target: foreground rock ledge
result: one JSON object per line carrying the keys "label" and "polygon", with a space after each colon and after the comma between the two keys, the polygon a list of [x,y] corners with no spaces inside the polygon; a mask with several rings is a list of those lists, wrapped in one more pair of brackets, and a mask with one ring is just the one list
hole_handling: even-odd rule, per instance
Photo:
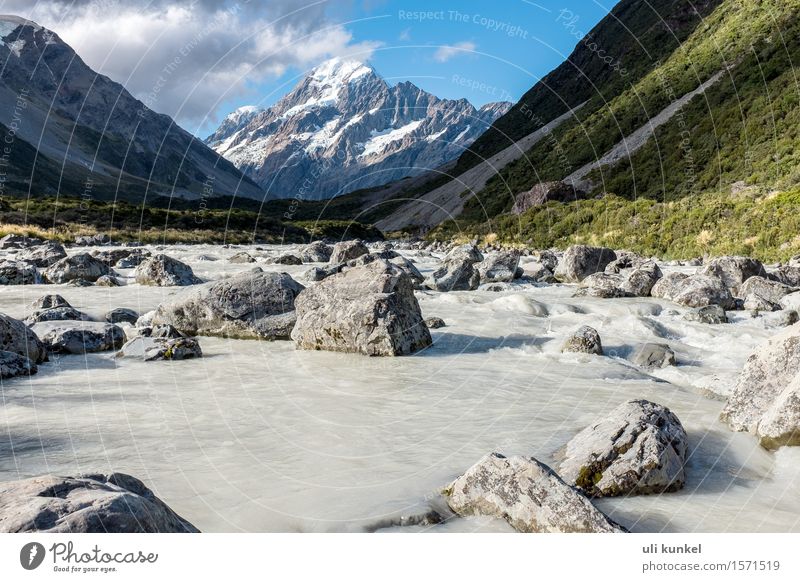
{"label": "foreground rock ledge", "polygon": [[623,527],[615,523],[593,505],[589,499],[567,484],[547,466],[534,459],[519,456],[507,458],[498,453],[489,453],[444,490],[448,504],[453,511],[462,516],[481,515],[503,518],[517,531],[529,533],[613,533],[626,531]]}
{"label": "foreground rock ledge", "polygon": [[138,479],[122,473],[114,473],[109,475],[95,474],[66,477],[48,475],[12,482],[0,483],[0,532],[11,533],[42,532],[47,533],[195,533],[199,530],[172,510]]}
{"label": "foreground rock ledge", "polygon": [[359,353],[372,356],[391,356],[408,355],[431,345],[432,341],[429,331],[423,320],[418,302],[414,295],[412,278],[400,268],[384,260],[380,260],[331,276],[302,292],[296,299],[297,322],[291,336],[298,348],[303,349]]}
{"label": "foreground rock ledge", "polygon": [[687,435],[678,418],[667,407],[645,400],[634,400],[621,404],[605,417],[577,434],[566,446],[565,457],[560,466],[560,472],[565,481],[578,487],[589,495],[602,497],[638,494],[662,493],[679,490],[685,484],[685,465],[688,448]]}

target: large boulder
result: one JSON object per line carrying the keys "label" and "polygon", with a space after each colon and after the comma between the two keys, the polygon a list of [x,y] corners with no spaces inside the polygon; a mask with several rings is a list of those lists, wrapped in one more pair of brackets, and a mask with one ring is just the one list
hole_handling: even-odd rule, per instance
{"label": "large boulder", "polygon": [[562,352],[585,353],[599,355],[603,355],[603,350],[600,336],[596,329],[586,325],[581,327],[568,338],[562,348]]}
{"label": "large boulder", "polygon": [[256,259],[246,251],[240,251],[231,256],[228,260],[229,263],[238,264],[255,263]]}
{"label": "large boulder", "polygon": [[8,234],[0,238],[0,249],[18,249],[25,248],[42,244],[43,241],[40,239],[17,234]]}
{"label": "large boulder", "polygon": [[104,322],[70,321],[47,321],[34,324],[31,328],[51,352],[65,354],[80,354],[100,352],[120,348],[126,340],[125,332],[119,326]]}
{"label": "large boulder", "polygon": [[719,278],[734,296],[739,296],[739,287],[749,278],[755,276],[768,277],[763,265],[760,261],[746,257],[736,256],[724,256],[709,260],[699,272],[700,274]]}
{"label": "large boulder", "polygon": [[134,249],[126,256],[118,260],[115,265],[116,268],[125,269],[134,268],[138,266],[146,259],[152,255],[150,251],[143,249]]}
{"label": "large boulder", "polygon": [[517,531],[529,533],[613,533],[626,531],[599,510],[581,493],[567,484],[547,466],[535,459],[518,456],[508,458],[498,453],[492,453],[487,455],[449,485],[444,491],[448,505],[456,513],[462,516],[482,515],[505,519]]}
{"label": "large boulder", "polygon": [[109,475],[91,474],[68,477],[48,475],[23,480],[0,483],[0,533],[197,533],[197,528],[174,512],[137,478],[121,473],[114,473]]}
{"label": "large boulder", "polygon": [[41,363],[47,360],[47,348],[35,333],[26,324],[21,321],[10,317],[4,314],[0,314],[0,350],[13,352],[26,357],[36,364]]}
{"label": "large boulder", "polygon": [[414,295],[412,280],[403,270],[382,259],[329,277],[304,291],[296,300],[297,322],[291,336],[298,348],[305,349],[360,353],[372,356],[394,356],[411,354],[432,344],[431,336],[423,320],[418,302]]}
{"label": "large boulder", "polygon": [[687,434],[678,418],[667,407],[645,400],[634,400],[624,403],[580,432],[567,444],[559,470],[563,479],[591,496],[603,497],[627,495],[661,493],[679,490],[683,487],[686,479],[685,467],[688,448]]}
{"label": "large boulder", "polygon": [[796,324],[783,330],[750,355],[737,379],[732,392],[721,414],[721,419],[736,431],[748,432],[757,436],[762,446],[769,449],[775,449],[785,445],[794,446],[800,445],[800,325]]}
{"label": "large boulder", "polygon": [[134,251],[128,248],[115,248],[111,249],[93,250],[91,254],[108,265],[113,266],[130,256]]}
{"label": "large boulder", "polygon": [[27,357],[14,352],[0,350],[0,379],[6,379],[22,375],[29,375],[37,373],[37,365]]}
{"label": "large boulder", "polygon": [[425,280],[424,286],[430,289],[443,292],[454,291],[469,291],[477,289],[480,284],[480,275],[472,261],[461,258],[455,258],[447,260]]}
{"label": "large boulder", "polygon": [[54,263],[43,272],[43,276],[46,281],[57,284],[68,283],[75,280],[82,280],[94,282],[101,276],[111,274],[107,264],[87,253],[79,253],[59,260]]}
{"label": "large boulder", "polygon": [[587,277],[592,274],[604,271],[607,265],[617,258],[616,253],[611,249],[600,247],[593,247],[582,245],[576,245],[568,248],[559,262],[554,274],[557,279],[562,282],[573,283],[580,282]]}
{"label": "large boulder", "polygon": [[613,298],[626,297],[629,295],[622,288],[625,280],[623,276],[618,274],[603,272],[598,272],[587,276],[579,283],[579,287],[573,296],[580,297]]}
{"label": "large boulder", "polygon": [[740,286],[738,296],[744,300],[744,309],[764,311],[774,311],[782,309],[780,304],[783,297],[797,291],[798,289],[780,282],[759,276],[754,276],[749,278]]}
{"label": "large boulder", "polygon": [[300,249],[300,258],[306,263],[312,263],[316,262],[323,263],[329,261],[333,252],[332,247],[321,241],[315,241]]}
{"label": "large boulder", "polygon": [[481,263],[477,264],[477,269],[480,274],[480,282],[485,283],[510,282],[522,275],[522,271],[519,267],[520,257],[520,252],[516,250],[508,250],[488,255]]}
{"label": "large boulder", "polygon": [[800,288],[800,266],[782,265],[775,270],[774,272],[770,273],[770,278],[789,286]]}
{"label": "large boulder", "polygon": [[6,260],[0,264],[0,285],[32,285],[38,283],[39,275],[37,269],[34,265],[25,262]]}
{"label": "large boulder", "polygon": [[688,321],[694,321],[707,324],[723,324],[729,322],[726,312],[723,308],[717,305],[708,305],[708,306],[692,309],[684,315],[684,319]]}
{"label": "large boulder", "polygon": [[31,302],[30,306],[33,311],[48,309],[56,307],[71,307],[70,303],[62,296],[58,294],[47,294]]}
{"label": "large boulder", "polygon": [[720,277],[701,275],[688,275],[680,273],[669,273],[656,282],[650,292],[653,297],[669,300],[681,305],[695,308],[710,305],[718,305],[724,309],[728,310],[736,308],[736,302],[729,289]]}
{"label": "large boulder", "polygon": [[194,274],[190,266],[174,258],[161,254],[157,254],[142,261],[134,272],[136,282],[142,285],[161,286],[187,286],[197,284],[201,282]]}
{"label": "large boulder", "polygon": [[217,281],[190,288],[158,306],[150,321],[152,325],[172,325],[186,335],[218,336],[245,339],[287,339],[295,322],[295,298],[305,288],[286,273],[267,273],[256,267],[255,270]]}
{"label": "large boulder", "polygon": [[335,244],[330,255],[329,262],[332,264],[344,263],[348,261],[369,253],[369,249],[363,241],[356,239],[354,240],[343,241]]}
{"label": "large boulder", "polygon": [[117,357],[138,358],[147,361],[169,360],[174,361],[202,357],[202,351],[198,342],[195,338],[179,337],[159,337],[151,334],[150,336],[138,336],[125,343],[117,354]]}
{"label": "large boulder", "polygon": [[472,244],[465,244],[463,245],[455,246],[443,257],[443,262],[454,260],[463,261],[467,262],[471,264],[478,263],[484,260],[484,257],[478,248]]}
{"label": "large boulder", "polygon": [[49,267],[61,259],[65,258],[67,254],[63,246],[59,243],[53,241],[49,241],[41,245],[30,247],[20,252],[16,257],[16,259],[30,264],[40,268],[45,268]]}

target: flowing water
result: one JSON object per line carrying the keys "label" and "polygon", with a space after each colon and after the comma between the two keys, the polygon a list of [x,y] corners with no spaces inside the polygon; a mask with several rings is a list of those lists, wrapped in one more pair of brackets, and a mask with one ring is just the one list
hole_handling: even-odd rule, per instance
{"label": "flowing water", "polygon": [[[767,453],[748,435],[730,432],[717,417],[747,354],[776,330],[742,313],[731,324],[711,326],[683,320],[684,309],[660,300],[572,298],[574,286],[514,284],[510,290],[417,294],[425,317],[440,316],[448,326],[432,332],[434,347],[411,357],[375,358],[340,353],[296,351],[292,343],[200,338],[204,358],[177,362],[114,359],[111,353],[53,357],[34,377],[3,380],[0,408],[0,482],[47,473],[126,472],[141,478],[158,496],[203,531],[360,531],[385,518],[421,512],[441,502],[437,491],[488,452],[531,455],[556,468],[559,450],[576,432],[626,399],[647,398],[670,407],[683,422],[691,441],[687,487],[677,493],[597,501],[602,510],[634,531],[726,532],[731,531],[800,531],[800,450],[789,448]],[[23,318],[31,301],[46,293],[60,293],[77,308],[99,318],[109,309],[128,306],[143,314],[180,289],[141,287],[132,282],[124,287],[25,286],[0,288],[0,311]],[[191,264],[198,276],[210,280],[253,268],[229,263],[224,259],[241,250],[210,246],[170,246],[161,251]],[[626,361],[635,346],[648,340],[668,343],[677,354],[679,366],[646,374]],[[565,336],[584,323],[597,328],[603,339],[606,357],[559,353]],[[452,519],[442,525],[401,531],[508,531],[502,520]],[[267,270],[283,270],[298,278],[309,266],[258,265]],[[408,251],[424,274],[437,260]],[[268,247],[261,257],[285,251],[288,247]]]}

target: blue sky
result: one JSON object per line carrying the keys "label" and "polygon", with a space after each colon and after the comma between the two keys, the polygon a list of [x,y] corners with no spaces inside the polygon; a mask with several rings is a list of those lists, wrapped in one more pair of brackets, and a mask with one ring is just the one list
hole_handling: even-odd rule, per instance
{"label": "blue sky", "polygon": [[244,104],[270,105],[288,92],[304,73],[331,56],[352,56],[369,62],[392,84],[406,79],[442,98],[467,98],[476,105],[499,100],[515,100],[568,56],[576,44],[614,5],[612,0],[147,0],[0,0],[0,12],[21,15],[55,31],[94,69],[119,82],[152,109],[172,116],[186,129],[201,136],[208,135],[230,111]]}

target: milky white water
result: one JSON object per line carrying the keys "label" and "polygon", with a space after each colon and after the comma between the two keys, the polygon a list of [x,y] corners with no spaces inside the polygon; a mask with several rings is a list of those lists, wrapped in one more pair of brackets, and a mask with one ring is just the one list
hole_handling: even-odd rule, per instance
{"label": "milky white water", "polygon": [[[725,394],[750,351],[776,331],[742,314],[732,324],[713,326],[683,321],[683,308],[657,300],[572,298],[574,286],[515,284],[510,292],[418,293],[424,316],[442,316],[448,327],[432,331],[434,347],[412,357],[377,358],[326,352],[295,351],[292,343],[200,338],[204,358],[177,362],[147,362],[114,358],[110,353],[54,357],[34,376],[3,381],[0,408],[0,482],[46,473],[127,472],[140,478],[174,509],[204,531],[358,531],[383,518],[420,512],[439,501],[437,491],[489,451],[531,455],[557,468],[558,450],[579,430],[626,399],[646,398],[668,406],[678,415],[690,435],[691,449],[686,488],[677,493],[597,501],[602,510],[634,531],[800,531],[800,450],[785,448],[774,454],[761,449],[751,436],[731,432],[717,420]],[[115,306],[146,312],[180,289],[142,287],[132,283],[122,288],[52,286],[0,287],[0,311],[23,318],[31,301],[45,293],[60,293],[76,307],[98,318]],[[201,278],[214,279],[252,268],[228,263],[225,258],[240,250],[209,246],[174,246],[163,251],[190,264]],[[624,359],[636,344],[646,341],[666,342],[675,350],[680,366],[646,374]],[[559,353],[564,337],[583,323],[599,329],[607,357]],[[508,531],[504,522],[488,519],[454,519],[430,531]],[[266,270],[284,270],[297,277],[310,266],[259,265]],[[436,260],[408,252],[423,272],[430,271]],[[287,248],[269,247],[261,258]]]}

